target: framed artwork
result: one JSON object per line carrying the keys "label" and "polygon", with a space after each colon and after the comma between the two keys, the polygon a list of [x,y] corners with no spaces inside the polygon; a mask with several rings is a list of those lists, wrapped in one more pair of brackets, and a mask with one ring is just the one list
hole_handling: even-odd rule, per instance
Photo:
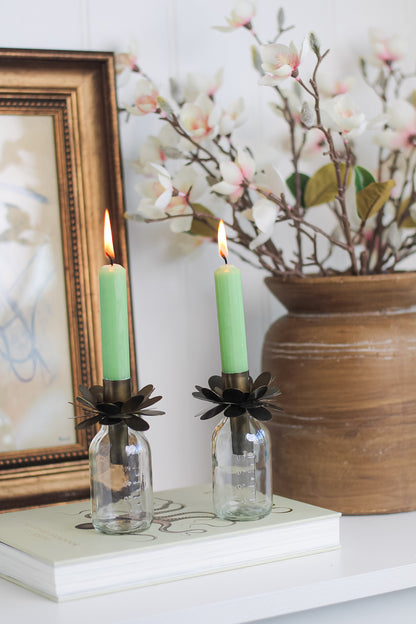
{"label": "framed artwork", "polygon": [[[2,49],[0,53],[0,511],[83,498],[89,496],[88,445],[95,431],[79,432],[75,429],[75,401],[79,384],[92,385],[102,380],[99,309],[98,268],[106,262],[103,247],[104,208],[109,208],[117,262],[126,266],[127,261],[113,57],[111,53],[37,51]],[[133,333],[130,326],[132,377],[136,376]]]}

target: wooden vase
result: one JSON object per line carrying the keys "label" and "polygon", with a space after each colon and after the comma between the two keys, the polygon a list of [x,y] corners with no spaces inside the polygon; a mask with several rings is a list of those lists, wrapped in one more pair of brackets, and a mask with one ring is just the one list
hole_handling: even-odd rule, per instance
{"label": "wooden vase", "polygon": [[266,278],[266,285],[288,310],[288,314],[275,322],[266,334],[263,350],[263,370],[271,371],[282,391],[281,403],[285,414],[274,418],[268,427],[272,436],[275,490],[281,495],[351,514],[389,513],[416,509],[416,272],[389,275],[297,278],[284,281],[274,278]]}

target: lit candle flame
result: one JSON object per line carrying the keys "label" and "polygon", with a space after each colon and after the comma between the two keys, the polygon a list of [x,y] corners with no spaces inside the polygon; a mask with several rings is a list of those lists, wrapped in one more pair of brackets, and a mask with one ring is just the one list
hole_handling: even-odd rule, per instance
{"label": "lit candle flame", "polygon": [[218,228],[218,247],[220,255],[224,260],[227,265],[228,259],[228,249],[225,228],[223,220],[220,220]]}
{"label": "lit candle flame", "polygon": [[112,265],[115,257],[113,243],[112,233],[110,220],[109,213],[108,209],[105,210],[104,227],[104,248],[106,256],[110,259]]}

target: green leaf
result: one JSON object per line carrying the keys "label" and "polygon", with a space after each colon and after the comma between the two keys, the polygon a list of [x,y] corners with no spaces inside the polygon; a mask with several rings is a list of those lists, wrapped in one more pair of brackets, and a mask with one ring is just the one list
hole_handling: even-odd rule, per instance
{"label": "green leaf", "polygon": [[162,145],[161,150],[166,157],[172,159],[178,159],[183,157],[183,153],[178,149],[174,147],[168,146],[163,146]]}
{"label": "green leaf", "polygon": [[364,78],[367,78],[367,66],[366,62],[364,58],[360,57],[359,61],[360,63],[361,72],[362,72]]}
{"label": "green leaf", "polygon": [[377,213],[384,205],[389,198],[391,191],[395,185],[394,180],[389,180],[382,183],[373,182],[357,193],[356,198],[358,214],[363,221],[365,221],[370,217]]}
{"label": "green leaf", "polygon": [[[338,194],[338,186],[335,167],[333,163],[329,163],[318,170],[309,180],[306,185],[304,201],[305,203],[305,207],[317,206],[334,200]],[[344,180],[346,169],[345,163],[341,163],[340,165],[341,179],[341,183]],[[350,179],[350,171],[347,182],[348,186]]]}
{"label": "green leaf", "polygon": [[207,221],[200,221],[195,218],[193,218],[191,227],[189,233],[196,236],[201,236],[207,238],[215,238],[218,229],[218,225],[219,219],[215,217],[211,211],[203,205],[199,204],[192,204],[196,212],[205,214],[208,216],[212,216],[212,218],[207,218]]}
{"label": "green leaf", "polygon": [[355,183],[356,193],[357,193],[365,188],[370,184],[375,182],[373,175],[367,170],[359,166],[354,166],[355,176]]}
{"label": "green leaf", "polygon": [[283,30],[284,26],[285,18],[285,13],[283,8],[281,6],[278,11],[277,17],[278,27],[279,31]]}
{"label": "green leaf", "polygon": [[311,32],[309,35],[309,43],[312,50],[319,59],[320,57],[320,43],[315,33]]}
{"label": "green leaf", "polygon": [[[410,197],[402,201],[399,208],[397,216],[397,220],[399,228],[416,228],[416,222],[412,218],[411,213],[410,215],[409,209],[412,204],[410,204]],[[402,216],[406,210],[406,215],[403,219]]]}
{"label": "green leaf", "polygon": [[[305,205],[305,189],[308,182],[310,178],[307,174],[299,173],[299,179],[301,191],[301,205],[304,209]],[[297,198],[296,179],[296,174],[294,173],[286,179],[286,183],[290,191],[295,199]]]}
{"label": "green leaf", "polygon": [[169,78],[170,92],[172,97],[175,101],[176,103],[180,104],[181,100],[181,94],[179,85],[177,81],[172,78]]}
{"label": "green leaf", "polygon": [[264,72],[262,68],[262,62],[259,50],[254,46],[251,46],[251,52],[252,62],[255,69],[263,76]]}
{"label": "green leaf", "polygon": [[167,100],[160,96],[158,96],[157,99],[157,103],[160,109],[168,116],[173,114],[173,110]]}
{"label": "green leaf", "polygon": [[415,108],[416,108],[416,90],[413,90],[407,99],[410,104]]}

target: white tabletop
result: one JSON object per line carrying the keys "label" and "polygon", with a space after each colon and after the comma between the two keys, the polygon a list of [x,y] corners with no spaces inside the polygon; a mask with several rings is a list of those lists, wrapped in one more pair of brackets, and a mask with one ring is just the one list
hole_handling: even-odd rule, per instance
{"label": "white tabletop", "polygon": [[[379,595],[380,613],[387,613],[389,593],[416,587],[416,512],[381,516],[343,517],[341,521],[341,550],[226,572],[59,604],[54,603],[4,580],[0,580],[0,621],[20,624],[28,621],[65,624],[81,624],[85,622],[105,624],[144,622],[151,624],[237,624],[257,621],[268,618],[281,622],[324,622],[324,608],[318,619],[303,619],[289,614]],[[395,619],[405,622],[415,622],[416,600],[416,589],[391,595],[394,605]],[[361,601],[353,604],[355,610],[361,605],[368,604]],[[412,613],[412,619],[406,619],[407,612]]]}

